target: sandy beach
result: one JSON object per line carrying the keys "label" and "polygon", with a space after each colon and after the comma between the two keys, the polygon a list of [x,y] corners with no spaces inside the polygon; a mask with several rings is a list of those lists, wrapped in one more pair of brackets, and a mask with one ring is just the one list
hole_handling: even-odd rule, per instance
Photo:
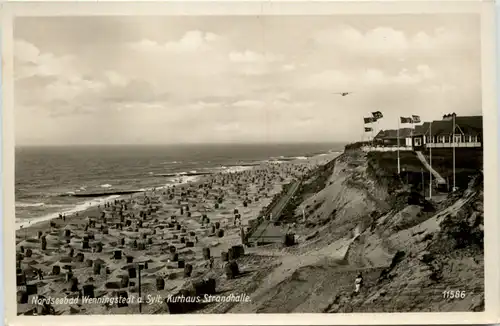
{"label": "sandy beach", "polygon": [[[272,266],[270,257],[243,257],[244,250],[243,241],[250,224],[282,189],[283,185],[299,178],[313,167],[326,162],[339,154],[334,153],[278,163],[266,163],[244,169],[205,176],[194,182],[119,197],[78,213],[21,227],[16,234],[16,250],[18,293],[18,314],[38,314],[43,306],[36,298],[64,299],[79,298],[76,302],[62,301],[52,305],[56,314],[103,314],[138,313],[138,268],[141,268],[141,295],[143,302],[141,309],[143,313],[170,312],[163,299],[202,280],[212,279],[216,281],[218,291],[227,291],[229,284],[234,281],[225,271],[226,261],[241,257],[238,261],[240,275]],[[82,298],[107,298],[128,297],[128,303],[125,307],[117,304],[82,304]],[[253,281],[263,275],[255,273],[250,277]],[[161,302],[151,303],[152,297]]]}

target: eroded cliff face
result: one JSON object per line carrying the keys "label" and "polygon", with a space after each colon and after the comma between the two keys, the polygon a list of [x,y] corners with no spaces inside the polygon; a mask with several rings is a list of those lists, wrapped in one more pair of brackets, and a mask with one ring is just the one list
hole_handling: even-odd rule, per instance
{"label": "eroded cliff face", "polygon": [[[378,219],[373,229],[365,231],[351,247],[346,257],[350,264],[365,266],[369,264],[376,265],[377,252],[383,251],[394,254],[389,266],[383,270],[377,279],[367,283],[362,292],[356,296],[346,293],[336,296],[328,312],[443,311],[480,311],[484,309],[483,201],[483,184],[481,176],[476,176],[466,191],[452,195],[424,220],[421,216],[421,207],[409,206],[403,210],[387,214]],[[460,298],[453,298],[446,291],[460,293]]]}
{"label": "eroded cliff face", "polygon": [[[383,312],[424,311],[474,311],[484,309],[483,216],[483,183],[480,175],[475,177],[465,191],[451,195],[440,204],[430,203],[392,179],[386,180],[383,175],[377,174],[376,167],[361,151],[349,151],[340,156],[333,162],[308,176],[287,214],[288,221],[294,221],[295,225],[292,229],[298,236],[299,243],[295,246],[280,250],[267,276],[256,280],[255,290],[251,295],[253,304],[240,304],[228,311],[235,312],[265,312],[272,313],[295,312]],[[360,271],[363,275],[365,283],[360,294],[353,295],[354,281]],[[448,299],[443,291],[465,291],[464,299]],[[303,220],[304,212],[307,219]]]}
{"label": "eroded cliff face", "polygon": [[[381,212],[390,209],[387,200],[389,195],[386,187],[370,175],[365,154],[360,151],[351,151],[340,156],[329,166],[328,177],[322,182],[323,187],[317,191],[307,191],[309,189],[315,189],[314,184],[318,182],[318,175],[313,175],[304,181],[306,191],[299,193],[300,201],[293,212],[297,225],[294,231],[299,235],[301,240],[299,246],[311,247],[312,243],[326,245],[341,239],[352,238],[372,225],[374,217]],[[303,221],[303,215],[307,217]]]}

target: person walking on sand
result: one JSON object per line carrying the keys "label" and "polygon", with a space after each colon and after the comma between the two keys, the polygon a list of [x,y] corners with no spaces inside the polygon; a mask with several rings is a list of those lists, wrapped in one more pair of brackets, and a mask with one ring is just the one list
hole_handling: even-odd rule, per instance
{"label": "person walking on sand", "polygon": [[355,280],[355,294],[358,294],[363,284],[363,280],[362,273],[359,273],[356,279]]}

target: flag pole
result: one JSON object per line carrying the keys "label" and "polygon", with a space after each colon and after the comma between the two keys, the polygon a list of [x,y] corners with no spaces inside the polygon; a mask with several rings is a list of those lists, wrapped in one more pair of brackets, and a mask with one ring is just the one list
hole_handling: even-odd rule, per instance
{"label": "flag pole", "polygon": [[430,122],[429,133],[430,140],[429,153],[430,157],[429,164],[430,168],[429,173],[430,182],[429,183],[429,199],[433,198],[432,197],[432,146],[433,142],[432,129],[432,121]]}
{"label": "flag pole", "polygon": [[413,135],[414,121],[412,116],[411,121],[411,130],[410,134],[411,142],[411,146],[413,149]]}
{"label": "flag pole", "polygon": [[373,141],[375,140],[375,136],[373,136],[373,128],[376,128],[374,127],[374,123],[373,120],[371,125],[372,129],[372,149],[373,147]]}
{"label": "flag pole", "polygon": [[422,184],[423,196],[425,199],[425,182],[423,169],[421,167],[421,174]]}
{"label": "flag pole", "polygon": [[379,120],[375,121],[377,122],[377,133],[375,134],[378,134],[379,130]]}
{"label": "flag pole", "polygon": [[398,176],[400,173],[400,155],[399,150],[400,142],[399,137],[400,123],[400,119],[398,116],[398,121],[397,138],[397,162]]}
{"label": "flag pole", "polygon": [[452,147],[453,145],[453,191],[455,191],[456,187],[455,169],[455,145],[456,147],[455,140],[455,127],[456,129],[455,120],[455,113],[453,113],[453,130],[452,134],[453,140]]}

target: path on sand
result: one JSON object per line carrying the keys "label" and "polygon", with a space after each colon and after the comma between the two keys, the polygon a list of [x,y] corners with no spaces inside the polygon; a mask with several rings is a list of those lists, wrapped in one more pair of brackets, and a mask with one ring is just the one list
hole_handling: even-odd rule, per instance
{"label": "path on sand", "polygon": [[260,299],[267,295],[272,288],[292,275],[297,270],[303,267],[314,265],[322,261],[334,264],[338,264],[343,261],[350,245],[354,241],[356,237],[349,239],[340,239],[319,250],[315,250],[302,254],[298,255],[279,253],[272,253],[270,250],[262,249],[258,247],[249,249],[247,254],[264,255],[274,256],[280,260],[280,265],[275,268],[260,284],[261,284],[252,295],[252,303],[243,305],[235,306],[230,312],[246,312],[258,309],[259,305]]}
{"label": "path on sand", "polygon": [[283,195],[276,203],[270,211],[271,221],[265,220],[261,223],[249,238],[249,242],[259,242],[260,239],[266,239],[269,241],[274,242],[275,239],[281,241],[282,234],[281,230],[273,225],[274,221],[278,221],[284,208],[285,208],[289,201],[294,195],[300,186],[301,182],[297,180],[292,182],[292,183],[286,194]]}
{"label": "path on sand", "polygon": [[422,152],[418,151],[416,151],[417,156],[422,163],[432,174],[438,182],[440,184],[446,184],[446,180],[436,171],[430,166]]}

